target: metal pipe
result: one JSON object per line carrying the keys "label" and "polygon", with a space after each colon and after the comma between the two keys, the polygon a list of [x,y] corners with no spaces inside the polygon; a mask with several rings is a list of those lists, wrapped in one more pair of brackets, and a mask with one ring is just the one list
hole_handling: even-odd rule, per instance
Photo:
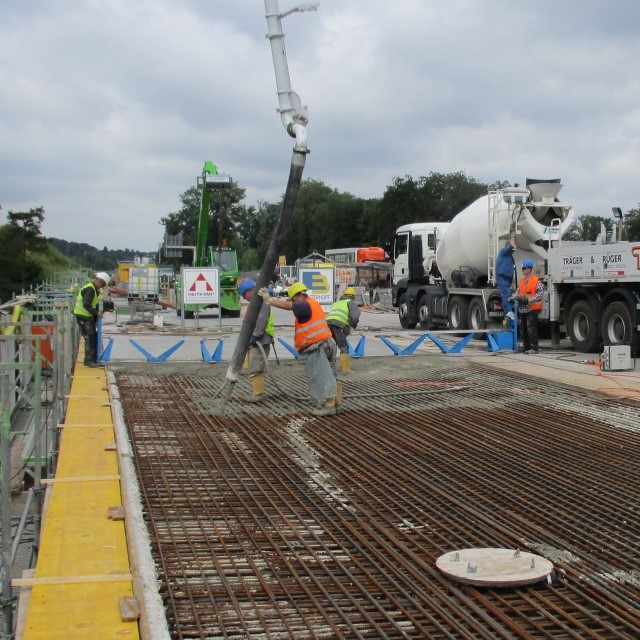
{"label": "metal pipe", "polygon": [[[292,220],[306,159],[306,153],[300,152],[294,149],[288,182],[280,217],[272,235],[270,244],[257,280],[256,289],[266,286],[275,268],[282,244]],[[227,381],[233,383],[237,382],[262,303],[260,296],[254,295],[251,300],[241,328],[226,376]],[[225,404],[230,394],[226,393]]]}
{"label": "metal pipe", "polygon": [[[270,40],[279,102],[279,108],[285,128],[289,134],[297,140],[294,146],[289,176],[280,217],[274,231],[258,277],[256,289],[267,286],[274,271],[281,248],[292,220],[308,151],[306,143],[306,126],[308,122],[306,109],[302,107],[299,97],[291,89],[287,60],[281,23],[281,19],[285,14],[280,14],[278,0],[265,0],[266,17],[268,26],[267,38]],[[237,382],[263,300],[257,294],[251,299],[225,379],[233,384]],[[317,5],[301,5],[287,13],[315,9]],[[222,407],[222,413],[233,388],[231,385],[225,392]]]}
{"label": "metal pipe", "polygon": [[10,395],[13,391],[8,371],[0,371],[0,477],[2,540],[2,558],[0,570],[0,579],[2,587],[3,638],[11,638],[13,634],[13,606],[11,548],[11,408]]}
{"label": "metal pipe", "polygon": [[290,79],[281,21],[281,19],[291,13],[299,11],[316,10],[318,4],[308,4],[300,5],[284,13],[280,13],[278,0],[265,0],[265,6],[268,29],[266,36],[270,43],[274,67],[279,105],[278,111],[281,116],[283,125],[288,134],[296,139],[295,150],[307,152],[306,126],[308,122],[308,115],[306,107],[302,105],[300,98],[292,89]]}

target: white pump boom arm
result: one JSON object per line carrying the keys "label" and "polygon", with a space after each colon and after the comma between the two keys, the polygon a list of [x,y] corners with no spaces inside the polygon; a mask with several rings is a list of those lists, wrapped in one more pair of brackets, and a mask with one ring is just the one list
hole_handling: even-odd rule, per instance
{"label": "white pump boom arm", "polygon": [[281,21],[283,17],[298,11],[317,10],[317,3],[311,3],[300,5],[284,13],[280,13],[278,0],[265,0],[265,6],[268,31],[266,35],[270,42],[274,67],[279,105],[278,111],[281,116],[284,127],[288,134],[296,139],[295,150],[307,153],[306,127],[308,122],[307,108],[302,104],[298,95],[292,90],[291,86]]}

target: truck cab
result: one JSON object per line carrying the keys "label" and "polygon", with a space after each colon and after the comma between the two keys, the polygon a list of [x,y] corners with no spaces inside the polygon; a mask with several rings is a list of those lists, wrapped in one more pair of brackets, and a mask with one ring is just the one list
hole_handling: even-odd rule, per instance
{"label": "truck cab", "polygon": [[[422,328],[429,328],[433,316],[429,312],[430,305],[426,304],[427,299],[431,300],[432,294],[439,297],[442,295],[440,287],[430,287],[441,277],[436,260],[436,250],[450,223],[442,222],[412,223],[398,227],[394,240],[391,258],[393,262],[392,301],[394,307],[398,307],[401,326],[405,328],[414,328],[419,322]],[[415,304],[419,298],[426,302],[422,305]]]}
{"label": "truck cab", "polygon": [[436,249],[450,223],[412,223],[399,227],[396,233],[393,245],[393,286],[397,285],[400,281],[407,278],[414,279],[424,277],[427,283],[429,279],[429,274],[436,260]]}

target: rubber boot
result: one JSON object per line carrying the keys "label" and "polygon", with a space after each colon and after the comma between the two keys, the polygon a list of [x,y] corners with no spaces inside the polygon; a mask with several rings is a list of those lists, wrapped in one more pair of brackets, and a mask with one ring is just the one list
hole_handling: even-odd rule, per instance
{"label": "rubber boot", "polygon": [[341,371],[343,373],[349,373],[352,371],[350,367],[350,361],[349,354],[347,353],[340,353],[340,357]]}
{"label": "rubber boot", "polygon": [[264,374],[257,374],[251,378],[252,388],[252,395],[247,400],[253,403],[259,402],[264,399],[265,399],[266,395],[264,392],[265,379]]}
{"label": "rubber boot", "polygon": [[312,409],[311,412],[313,415],[317,416],[336,415],[336,397],[327,398],[323,407]]}

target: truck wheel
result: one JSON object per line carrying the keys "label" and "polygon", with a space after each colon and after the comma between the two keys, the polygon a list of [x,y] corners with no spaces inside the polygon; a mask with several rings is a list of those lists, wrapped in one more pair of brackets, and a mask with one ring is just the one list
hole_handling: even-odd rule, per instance
{"label": "truck wheel", "polygon": [[[469,302],[468,315],[469,328],[475,331],[480,331],[486,328],[485,308],[482,299],[475,297]],[[476,333],[473,337],[474,340],[481,340],[486,339],[486,334],[482,333]]]}
{"label": "truck wheel", "polygon": [[428,330],[432,328],[433,324],[431,320],[432,314],[428,304],[428,295],[423,295],[420,299],[418,309],[418,317],[421,330]]}
{"label": "truck wheel", "polygon": [[449,303],[448,313],[449,327],[453,330],[468,330],[469,326],[468,322],[469,306],[469,302],[465,297],[459,296],[453,296]]}
{"label": "truck wheel", "polygon": [[406,293],[404,293],[400,296],[398,308],[400,310],[398,311],[400,323],[402,328],[407,329],[415,329],[417,322],[410,320],[410,306],[409,295]]}
{"label": "truck wheel", "polygon": [[605,309],[602,316],[602,335],[604,346],[615,345],[629,345],[631,348],[631,356],[636,357],[638,350],[638,334],[632,322],[631,312],[627,304],[620,301],[610,303]]}
{"label": "truck wheel", "polygon": [[587,300],[578,300],[568,311],[566,323],[566,330],[572,345],[577,352],[594,352],[598,350],[600,343],[600,332],[598,322],[595,317],[595,313],[593,307]]}

